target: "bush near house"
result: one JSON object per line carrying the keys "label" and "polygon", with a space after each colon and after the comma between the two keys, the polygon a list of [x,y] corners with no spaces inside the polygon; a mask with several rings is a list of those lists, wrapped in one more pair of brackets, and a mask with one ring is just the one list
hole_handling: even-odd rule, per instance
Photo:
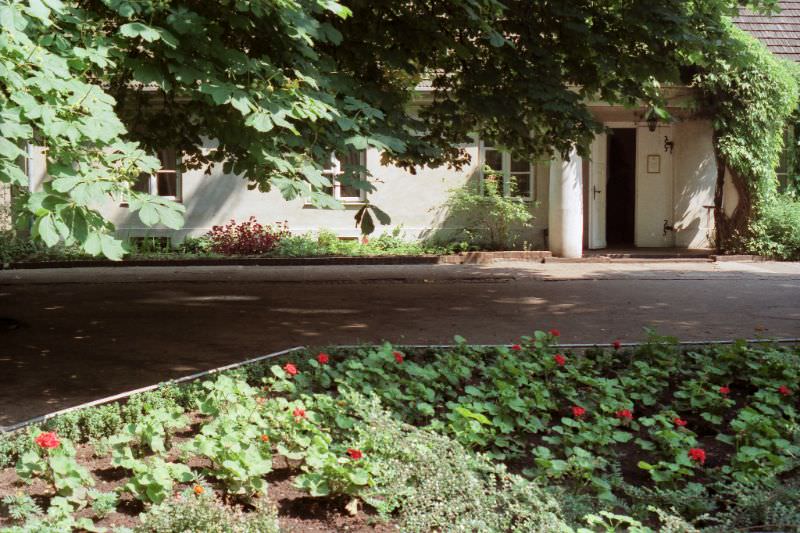
{"label": "bush near house", "polygon": [[[180,531],[200,527],[230,531],[275,531],[282,521],[299,519],[274,510],[278,498],[284,511],[297,501],[304,527],[318,526],[310,509],[322,509],[352,530],[362,530],[374,521],[379,531],[571,531],[583,527],[607,531],[679,531],[798,530],[800,487],[800,349],[740,344],[681,350],[672,339],[655,337],[639,348],[594,349],[580,356],[559,349],[555,330],[526,337],[510,347],[474,347],[457,336],[455,348],[405,351],[391,345],[293,354],[202,382],[135,396],[127,402],[74,412],[0,442],[0,495],[5,495],[0,524],[14,531],[62,530],[124,524],[139,531]],[[12,482],[15,477],[33,482],[23,494]],[[108,468],[119,473],[109,485]]]}
{"label": "bush near house", "polygon": [[467,241],[492,250],[515,249],[520,231],[529,226],[534,217],[531,213],[529,203],[516,195],[516,181],[509,179],[509,195],[503,192],[503,175],[484,166],[484,178],[478,183],[470,183],[465,186],[452,191],[447,203],[451,216],[463,218],[466,226]]}
{"label": "bush near house", "polygon": [[753,240],[751,247],[756,253],[785,260],[800,260],[800,199],[784,194],[777,197],[761,208],[760,220],[756,228],[756,234],[760,237]]}

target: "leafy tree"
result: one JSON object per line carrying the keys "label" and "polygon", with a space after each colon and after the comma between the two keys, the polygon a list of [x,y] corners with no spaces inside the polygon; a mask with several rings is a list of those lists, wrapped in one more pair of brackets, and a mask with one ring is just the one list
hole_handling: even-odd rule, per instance
{"label": "leafy tree", "polygon": [[[215,165],[244,177],[252,187],[266,191],[276,186],[287,200],[302,195],[320,207],[341,208],[324,190],[331,184],[322,173],[322,162],[333,152],[374,147],[384,152],[384,161],[412,169],[419,164],[462,166],[468,158],[458,146],[477,130],[490,142],[530,159],[568,150],[575,143],[584,150],[601,126],[590,114],[585,101],[597,98],[624,105],[645,101],[659,107],[659,83],[682,81],[686,69],[726,39],[724,20],[740,5],[737,0],[661,0],[650,2],[574,0],[556,2],[527,0],[222,0],[202,2],[154,0],[0,0],[0,117],[0,180],[22,184],[25,178],[18,166],[22,143],[30,138],[47,147],[50,182],[43,192],[32,194],[27,208],[35,217],[34,233],[51,245],[61,239],[80,242],[87,251],[118,258],[124,251],[96,209],[102,199],[125,192],[141,172],[151,172],[158,162],[145,154],[157,147],[173,146],[187,155],[186,166],[210,170]],[[128,192],[131,207],[145,224],[181,225],[181,206],[140,193]],[[363,230],[374,228],[373,214],[384,224],[389,217],[373,205],[357,213]],[[370,191],[373,185],[359,178],[361,167],[346,167],[342,182]],[[415,87],[422,82],[431,88],[418,113]],[[777,0],[757,0],[757,7],[773,8]],[[203,150],[204,139],[216,139],[216,149]]]}

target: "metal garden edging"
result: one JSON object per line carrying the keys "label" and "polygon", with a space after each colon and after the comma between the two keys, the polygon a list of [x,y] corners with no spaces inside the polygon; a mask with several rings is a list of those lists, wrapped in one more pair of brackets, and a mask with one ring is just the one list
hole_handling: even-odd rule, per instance
{"label": "metal garden edging", "polygon": [[132,395],[157,389],[166,384],[181,383],[195,380],[202,377],[237,368],[257,362],[272,359],[296,351],[306,349],[304,345],[294,347],[223,366],[181,377],[168,381],[131,390],[81,404],[35,417],[31,419],[8,426],[0,426],[0,434],[13,432],[32,424],[48,420],[57,416],[85,408],[101,405],[126,398]]}
{"label": "metal garden edging", "polygon": [[[0,434],[13,432],[32,424],[46,421],[60,415],[86,408],[101,405],[129,397],[135,394],[155,390],[166,384],[181,383],[195,380],[210,375],[262,361],[268,360],[297,351],[307,349],[306,345],[294,347],[185,376],[164,382],[135,389],[70,407],[7,426],[0,426]],[[703,341],[693,341],[679,342],[675,345],[682,347],[697,346],[728,345],[735,344],[741,340],[705,340]],[[800,344],[800,338],[785,338],[783,339],[745,339],[746,344]],[[610,347],[613,343],[559,343],[558,347],[568,349],[586,349],[598,347]],[[395,344],[396,347],[421,349],[428,348],[453,348],[459,346],[454,344]],[[336,345],[331,347],[342,349],[351,349],[377,347],[382,345],[359,344],[361,345]],[[510,344],[469,344],[473,346],[487,348],[504,346],[509,348]],[[638,347],[647,343],[641,342],[620,343],[620,347]]]}

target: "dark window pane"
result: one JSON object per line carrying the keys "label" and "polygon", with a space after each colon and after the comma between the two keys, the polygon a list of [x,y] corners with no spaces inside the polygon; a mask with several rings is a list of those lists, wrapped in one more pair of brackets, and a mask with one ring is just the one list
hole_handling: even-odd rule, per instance
{"label": "dark window pane", "polygon": [[492,149],[486,149],[485,154],[485,165],[494,170],[498,171],[502,171],[502,153],[496,150]]}
{"label": "dark window pane", "polygon": [[161,171],[157,173],[157,194],[160,196],[170,196],[177,197],[177,174],[173,171]]}
{"label": "dark window pane", "polygon": [[341,184],[340,187],[340,197],[345,198],[359,198],[360,200],[361,194],[361,190],[353,186],[349,185]]}
{"label": "dark window pane", "polygon": [[517,160],[511,159],[511,167],[510,172],[530,172],[530,162],[526,160]]}
{"label": "dark window pane", "polygon": [[134,191],[144,193],[149,193],[150,179],[150,175],[145,173],[141,173],[131,188]]}
{"label": "dark window pane", "polygon": [[509,191],[514,196],[527,197],[531,197],[531,177],[530,172],[526,174],[514,174],[510,176]]}
{"label": "dark window pane", "polygon": [[360,166],[361,164],[361,155],[363,151],[355,150],[350,150],[340,157],[341,166],[344,170],[345,167]]}
{"label": "dark window pane", "polygon": [[159,151],[159,159],[161,163],[161,170],[168,170],[177,171],[177,157],[175,149],[164,149]]}

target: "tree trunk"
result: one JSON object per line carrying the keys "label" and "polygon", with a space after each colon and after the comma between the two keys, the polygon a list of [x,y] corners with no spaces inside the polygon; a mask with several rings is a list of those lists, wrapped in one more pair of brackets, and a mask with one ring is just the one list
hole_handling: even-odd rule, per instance
{"label": "tree trunk", "polygon": [[[751,192],[744,178],[728,166],[716,148],[716,137],[715,139],[715,148],[717,164],[717,178],[714,202],[715,207],[716,247],[718,252],[743,252],[745,240],[749,232],[749,224],[753,211]],[[731,216],[727,216],[723,204],[723,195],[725,180],[726,168],[739,197],[738,202]]]}

